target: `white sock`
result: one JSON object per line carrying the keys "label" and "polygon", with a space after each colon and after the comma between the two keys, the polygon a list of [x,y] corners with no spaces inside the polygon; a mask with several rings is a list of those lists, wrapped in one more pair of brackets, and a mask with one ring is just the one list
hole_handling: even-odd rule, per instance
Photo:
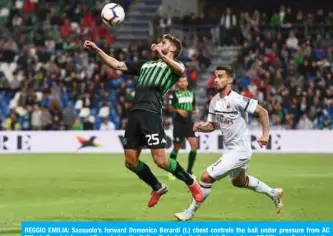
{"label": "white sock", "polygon": [[[212,190],[212,185],[213,184],[209,183],[200,182],[200,186],[202,190],[203,194],[203,198],[204,200],[203,199],[204,202],[207,197],[208,197]],[[200,203],[196,202],[193,198],[192,204],[190,205],[190,209],[193,209],[191,210],[196,211],[200,206],[203,202]]]}
{"label": "white sock", "polygon": [[259,193],[263,193],[270,197],[273,197],[273,189],[263,182],[256,178],[252,176],[248,176],[248,184],[246,188],[247,188],[254,191]]}

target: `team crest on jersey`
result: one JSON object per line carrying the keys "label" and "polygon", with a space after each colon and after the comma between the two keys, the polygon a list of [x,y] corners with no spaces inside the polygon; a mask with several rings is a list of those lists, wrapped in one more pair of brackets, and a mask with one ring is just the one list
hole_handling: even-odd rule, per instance
{"label": "team crest on jersey", "polygon": [[229,109],[230,107],[230,103],[228,101],[226,108]]}

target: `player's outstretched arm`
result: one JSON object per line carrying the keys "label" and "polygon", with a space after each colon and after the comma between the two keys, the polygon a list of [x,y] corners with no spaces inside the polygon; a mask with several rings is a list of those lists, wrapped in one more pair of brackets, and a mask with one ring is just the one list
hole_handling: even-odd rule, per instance
{"label": "player's outstretched arm", "polygon": [[268,113],[266,109],[259,105],[258,104],[254,112],[254,116],[258,119],[262,127],[262,136],[263,137],[259,138],[258,143],[261,145],[267,145],[269,138],[269,118]]}
{"label": "player's outstretched arm", "polygon": [[157,52],[158,53],[160,58],[164,61],[173,72],[180,76],[184,76],[185,74],[185,67],[180,63],[173,59],[168,57],[162,53],[161,49],[158,45],[154,44],[153,43],[152,48],[151,46],[152,50]]}
{"label": "player's outstretched arm", "polygon": [[114,69],[123,71],[127,71],[128,69],[125,62],[119,61],[112,57],[108,55],[94,43],[92,41],[86,40],[84,43],[84,48],[89,50],[89,51],[94,53],[97,54],[104,64],[105,64],[109,66]]}
{"label": "player's outstretched arm", "polygon": [[216,123],[212,122],[197,122],[199,123],[195,123],[193,127],[193,130],[197,132],[205,132],[203,133],[213,132],[216,128]]}

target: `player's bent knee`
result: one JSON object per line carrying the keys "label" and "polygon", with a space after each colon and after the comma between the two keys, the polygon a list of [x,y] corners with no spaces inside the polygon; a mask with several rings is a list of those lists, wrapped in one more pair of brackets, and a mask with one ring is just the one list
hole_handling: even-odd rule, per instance
{"label": "player's bent knee", "polygon": [[198,142],[194,142],[191,146],[192,151],[193,150],[197,150],[198,148]]}
{"label": "player's bent knee", "polygon": [[131,170],[133,170],[137,168],[138,164],[138,162],[133,160],[127,159],[126,158],[125,163],[126,168],[127,168]]}

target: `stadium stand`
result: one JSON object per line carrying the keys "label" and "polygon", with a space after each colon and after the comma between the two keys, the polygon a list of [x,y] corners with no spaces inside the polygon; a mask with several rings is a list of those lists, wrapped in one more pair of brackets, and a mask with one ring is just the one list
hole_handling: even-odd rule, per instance
{"label": "stadium stand", "polygon": [[[185,47],[180,59],[186,64],[188,77],[192,88],[196,90],[198,104],[202,111],[201,118],[205,119],[209,102],[213,92],[211,72],[220,64],[232,64],[236,72],[235,89],[246,96],[255,97],[269,110],[272,127],[283,129],[332,129],[333,119],[333,23],[333,13],[308,8],[278,7],[276,12],[263,12],[243,5],[241,9],[233,6],[214,8],[214,1],[206,5],[206,11],[198,16],[194,14],[185,17],[169,16],[159,7],[160,1],[138,0],[134,3],[130,1],[118,1],[126,8],[128,19],[116,33],[110,32],[102,25],[98,16],[104,1],[76,1],[34,0],[1,0],[0,23],[3,27],[0,39],[0,112],[1,129],[12,130],[99,130],[120,129],[124,128],[135,90],[135,80],[103,65],[80,47],[84,38],[95,40],[99,46],[117,58],[132,61],[150,59],[149,45],[161,34],[171,32],[182,39]],[[149,7],[145,14],[139,14],[143,5]],[[250,121],[254,129],[258,124],[251,117]],[[166,118],[166,124],[170,125],[170,120]]]}

